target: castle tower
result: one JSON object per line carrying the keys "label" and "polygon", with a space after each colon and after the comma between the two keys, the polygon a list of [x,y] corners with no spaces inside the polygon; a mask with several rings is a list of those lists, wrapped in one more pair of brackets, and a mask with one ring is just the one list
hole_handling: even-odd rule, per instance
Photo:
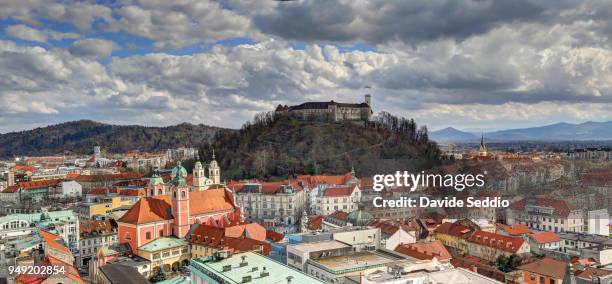
{"label": "castle tower", "polygon": [[207,189],[209,184],[210,184],[209,180],[205,175],[205,170],[198,156],[197,161],[195,164],[193,172],[193,186],[195,191],[202,191]]}
{"label": "castle tower", "polygon": [[101,147],[99,145],[95,145],[97,146],[94,146],[94,156],[96,160],[96,161],[100,159],[101,157]]}
{"label": "castle tower", "polygon": [[220,169],[216,160],[215,159],[215,155],[214,150],[213,148],[212,159],[212,160],[209,165],[209,178],[212,182],[212,184],[220,184]]}
{"label": "castle tower", "polygon": [[163,179],[160,174],[159,168],[155,167],[152,175],[149,179],[149,182],[147,186],[147,193],[146,191],[147,196],[158,196],[167,194],[166,192],[165,185]]}
{"label": "castle tower", "polygon": [[370,94],[366,94],[365,97],[365,103],[369,105],[371,109],[372,107],[371,96]]}
{"label": "castle tower", "polygon": [[180,161],[178,161],[176,166],[172,169],[172,180],[170,184],[172,190],[171,199],[172,214],[174,219],[173,222],[173,227],[172,231],[174,236],[181,238],[185,237],[189,229],[189,188],[186,181],[187,173],[186,169],[182,167]]}
{"label": "castle tower", "polygon": [[481,138],[479,149],[479,156],[483,157],[488,155],[485,143],[484,142],[484,133],[482,133]]}

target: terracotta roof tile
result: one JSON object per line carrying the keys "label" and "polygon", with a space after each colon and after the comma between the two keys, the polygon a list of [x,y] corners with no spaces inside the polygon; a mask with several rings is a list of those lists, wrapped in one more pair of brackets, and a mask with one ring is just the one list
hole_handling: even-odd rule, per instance
{"label": "terracotta roof tile", "polygon": [[530,237],[536,242],[540,244],[544,244],[554,242],[560,242],[561,240],[559,236],[553,232],[543,231],[545,232],[541,232],[531,235]]}
{"label": "terracotta roof tile", "polygon": [[440,241],[433,241],[431,242],[422,242],[410,244],[406,244],[398,245],[395,249],[395,251],[421,260],[432,259],[435,257],[439,260],[446,260],[451,259],[452,256]]}
{"label": "terracotta roof tile", "polygon": [[323,195],[327,197],[342,196],[350,196],[353,192],[355,190],[356,186],[347,187],[349,186],[345,187],[332,187],[324,189],[324,191]]}
{"label": "terracotta roof tile", "polygon": [[564,279],[567,267],[567,262],[546,257],[539,260],[519,266],[517,269],[538,274],[547,276],[552,277],[556,279]]}
{"label": "terracotta roof tile", "polygon": [[67,247],[57,241],[62,238],[60,236],[39,228],[39,232],[41,236],[46,244],[48,246],[59,251],[64,253],[71,254],[71,251]]}
{"label": "terracotta roof tile", "polygon": [[[543,207],[549,207],[554,208],[553,214],[557,216],[562,216],[567,217],[571,211],[576,209],[564,200],[555,199],[541,196],[537,196],[532,199],[535,205]],[[512,204],[510,208],[517,210],[524,210],[530,198],[526,197]]]}
{"label": "terracotta roof tile", "polygon": [[476,230],[472,236],[468,238],[469,242],[482,245],[493,248],[499,249],[507,252],[516,253],[524,243],[525,241],[524,239],[517,237],[512,237],[488,232],[480,230]]}

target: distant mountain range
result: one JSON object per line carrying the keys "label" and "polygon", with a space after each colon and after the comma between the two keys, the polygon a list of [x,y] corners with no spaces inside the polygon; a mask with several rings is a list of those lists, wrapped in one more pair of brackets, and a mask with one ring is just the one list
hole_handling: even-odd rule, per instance
{"label": "distant mountain range", "polygon": [[0,158],[8,158],[16,156],[33,156],[63,154],[88,154],[92,153],[94,145],[99,144],[107,151],[111,153],[123,153],[136,150],[151,152],[178,147],[198,147],[213,137],[220,128],[204,125],[197,125],[185,123],[166,127],[150,127],[134,125],[113,125],[87,120],[79,120],[23,131],[0,134]]}
{"label": "distant mountain range", "polygon": [[[612,121],[606,122],[586,122],[577,124],[565,123],[558,123],[544,126],[527,128],[502,130],[484,133],[485,139],[489,141],[535,141],[533,140],[546,141],[579,140],[612,140]],[[448,141],[463,142],[476,141],[480,139],[481,133],[466,132],[450,127],[439,130],[430,132],[429,138],[439,142]]]}

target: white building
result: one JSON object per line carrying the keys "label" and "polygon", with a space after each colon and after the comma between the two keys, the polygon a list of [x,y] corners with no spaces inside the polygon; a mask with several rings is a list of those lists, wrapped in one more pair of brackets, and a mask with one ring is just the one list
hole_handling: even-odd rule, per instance
{"label": "white building", "polygon": [[609,228],[610,221],[608,209],[600,209],[598,210],[587,211],[586,214],[587,217],[585,221],[586,229],[585,227],[585,232],[589,234],[593,234],[597,235],[608,236],[610,235],[610,226]]}
{"label": "white building", "polygon": [[331,187],[324,188],[315,199],[315,208],[316,214],[323,215],[328,215],[334,212],[339,211],[351,212],[357,210],[361,197],[361,190],[357,184],[352,184],[347,186]]}
{"label": "white building", "polygon": [[574,207],[564,200],[561,200],[538,196],[539,197],[525,198],[512,204],[507,210],[506,222],[510,225],[519,224],[524,224],[532,229],[544,231],[559,232],[583,232],[583,215],[583,211]]}
{"label": "white building", "polygon": [[289,182],[241,183],[233,184],[229,184],[228,188],[234,190],[237,203],[242,208],[243,216],[250,220],[261,221],[266,227],[270,227],[282,225],[296,225],[301,218],[307,203],[307,193],[296,181]]}
{"label": "white building", "polygon": [[60,185],[56,187],[51,189],[49,193],[49,197],[54,198],[63,198],[78,197],[82,196],[82,185],[75,181],[63,181]]}
{"label": "white building", "polygon": [[80,235],[80,240],[79,253],[76,262],[79,267],[85,266],[89,265],[89,261],[94,259],[98,250],[103,247],[111,246],[118,243],[117,230],[117,223],[113,220],[99,220],[101,221],[92,220],[90,221],[85,221],[81,222],[79,231]]}

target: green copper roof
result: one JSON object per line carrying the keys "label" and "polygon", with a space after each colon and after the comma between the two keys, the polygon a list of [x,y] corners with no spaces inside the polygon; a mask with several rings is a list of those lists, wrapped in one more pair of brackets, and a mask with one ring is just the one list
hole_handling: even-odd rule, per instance
{"label": "green copper roof", "polygon": [[370,213],[363,210],[359,209],[348,214],[348,219],[351,224],[355,226],[364,226],[368,224],[373,219],[373,215]]}
{"label": "green copper roof", "polygon": [[139,250],[149,251],[149,252],[161,250],[171,248],[177,247],[184,246],[188,244],[185,240],[172,237],[161,237],[163,238],[158,238],[140,247],[139,246]]}
{"label": "green copper roof", "polygon": [[[231,257],[220,260],[216,260],[212,257],[192,259],[190,266],[191,272],[200,275],[205,275],[202,271],[206,271],[220,277],[224,283],[243,283],[243,276],[251,276],[251,281],[248,283],[258,284],[287,283],[287,277],[291,277],[291,283],[311,283],[316,284],[324,282],[302,272],[282,264],[267,257],[251,252],[245,252],[232,255]],[[264,268],[270,274],[264,277],[260,277]],[[229,271],[223,271],[223,266],[232,266]],[[242,256],[247,264],[241,266]]]}

